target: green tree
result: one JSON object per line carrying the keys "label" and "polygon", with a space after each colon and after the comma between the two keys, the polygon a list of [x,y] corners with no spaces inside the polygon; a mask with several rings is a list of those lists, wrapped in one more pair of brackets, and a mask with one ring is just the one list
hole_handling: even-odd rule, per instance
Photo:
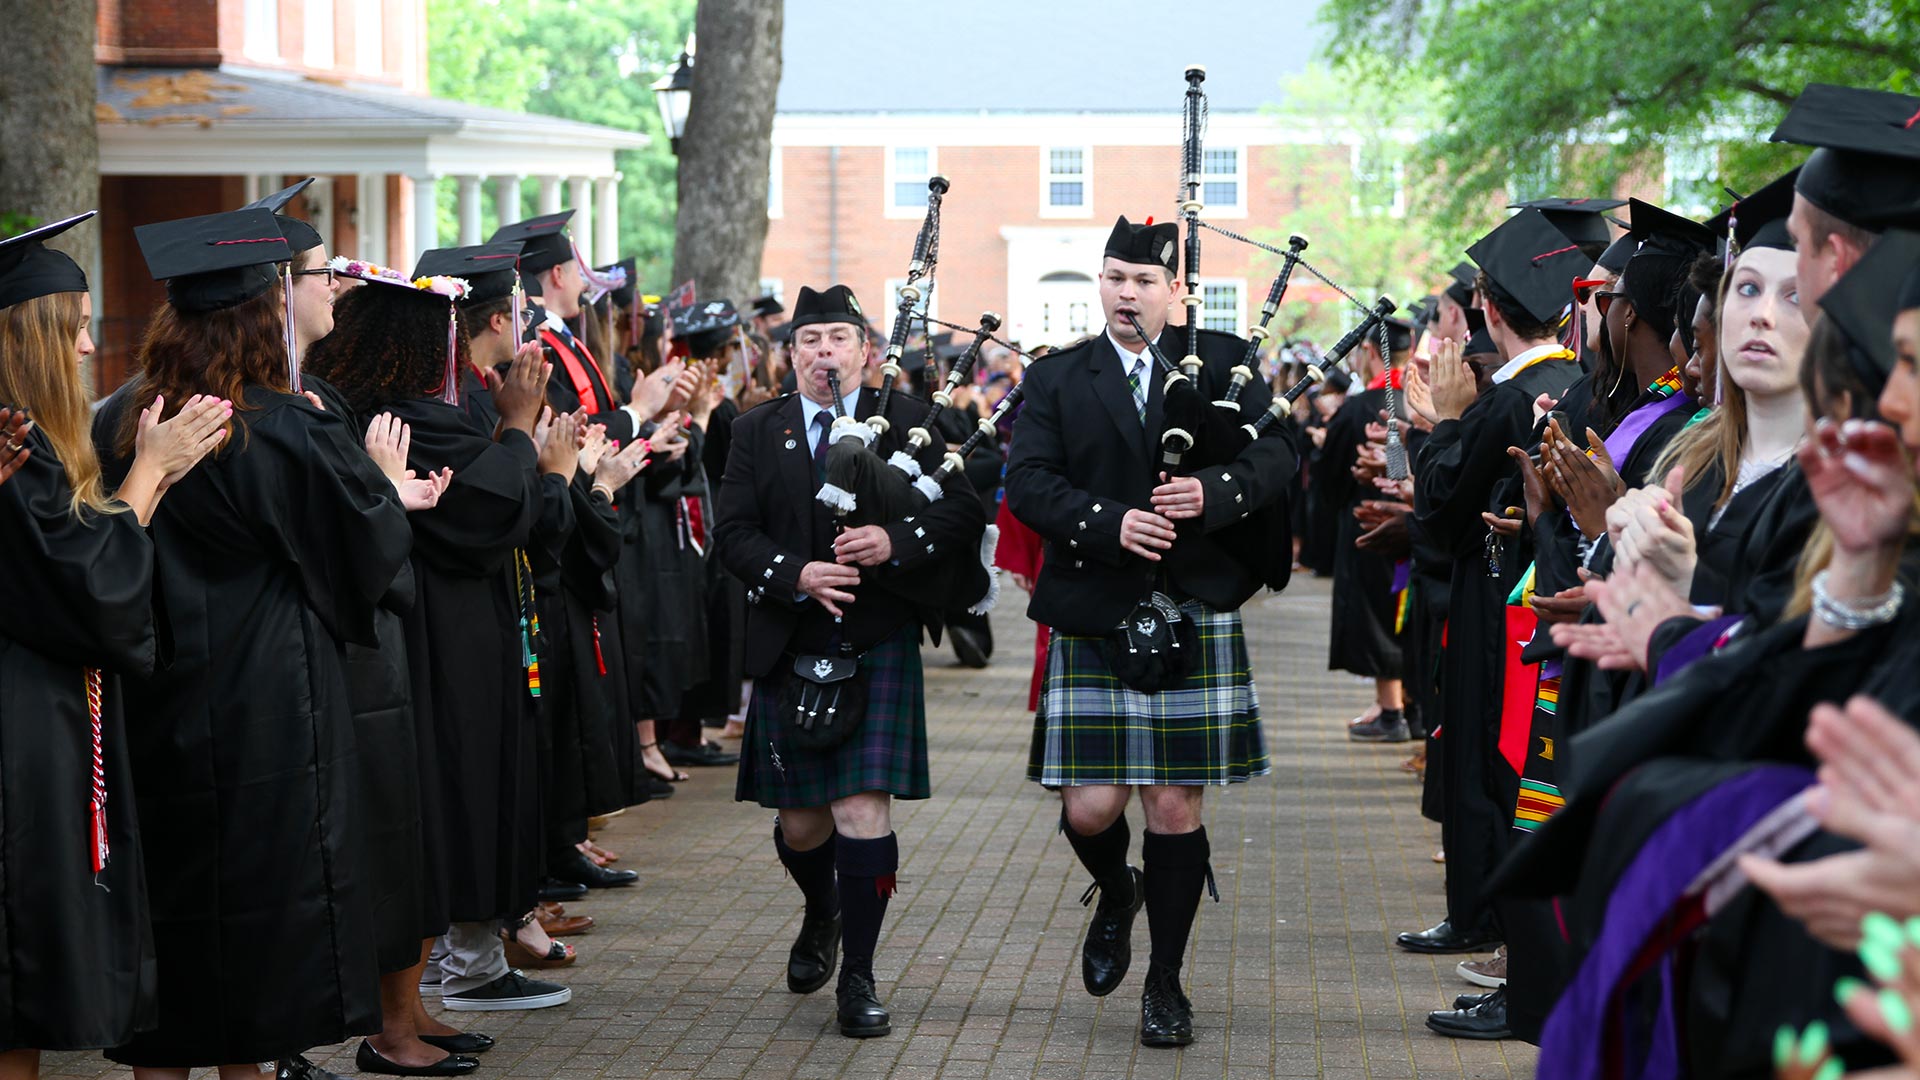
{"label": "green tree", "polygon": [[[674,258],[675,162],[649,85],[673,63],[693,23],[694,0],[429,0],[429,80],[435,96],[643,132],[654,141],[644,149],[616,153],[620,182],[620,251],[636,258],[643,289],[664,288]],[[523,192],[523,207],[498,208],[489,189],[483,218],[487,229],[531,212],[532,191]],[[451,192],[442,190],[440,223],[442,238],[455,234]]]}
{"label": "green tree", "polygon": [[1920,0],[1633,0],[1593,0],[1587,3],[1540,0],[1327,0],[1320,17],[1331,32],[1333,60],[1363,79],[1382,71],[1418,71],[1444,84],[1423,146],[1435,167],[1424,174],[1454,213],[1487,202],[1517,175],[1524,196],[1547,181],[1564,193],[1604,192],[1632,172],[1660,178],[1670,150],[1697,164],[1677,199],[1701,205],[1719,201],[1721,185],[1748,192],[1804,156],[1804,150],[1767,143],[1766,136],[1807,82],[1827,82],[1912,92],[1920,88]]}

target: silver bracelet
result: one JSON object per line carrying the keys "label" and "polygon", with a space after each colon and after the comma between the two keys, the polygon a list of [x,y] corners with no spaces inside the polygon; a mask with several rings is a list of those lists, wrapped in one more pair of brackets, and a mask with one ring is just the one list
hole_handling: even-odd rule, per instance
{"label": "silver bracelet", "polygon": [[1852,601],[1842,601],[1832,596],[1827,589],[1828,571],[1823,569],[1812,579],[1813,613],[1821,622],[1840,630],[1858,631],[1891,622],[1896,618],[1904,598],[1904,586],[1896,580],[1884,594]]}

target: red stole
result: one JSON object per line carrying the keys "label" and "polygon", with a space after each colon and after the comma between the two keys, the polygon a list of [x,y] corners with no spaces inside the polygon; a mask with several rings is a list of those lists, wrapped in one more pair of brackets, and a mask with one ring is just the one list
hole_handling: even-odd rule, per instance
{"label": "red stole", "polygon": [[543,325],[539,333],[543,343],[557,355],[578,399],[590,417],[606,411],[606,405],[603,401],[602,379],[596,362],[584,343],[575,339],[570,343],[568,338]]}

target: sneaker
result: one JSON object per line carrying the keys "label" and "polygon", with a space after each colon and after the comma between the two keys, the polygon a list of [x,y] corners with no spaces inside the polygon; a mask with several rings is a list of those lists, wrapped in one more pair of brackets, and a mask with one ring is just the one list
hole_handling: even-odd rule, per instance
{"label": "sneaker", "polygon": [[1385,710],[1373,719],[1350,725],[1348,729],[1348,735],[1351,741],[1369,743],[1404,743],[1410,741],[1412,736],[1403,712],[1399,710]]}
{"label": "sneaker", "polygon": [[454,1011],[528,1010],[555,1006],[571,1001],[571,989],[563,985],[531,979],[519,970],[512,970],[485,985],[465,992],[443,994],[443,1006]]}
{"label": "sneaker", "polygon": [[1503,944],[1490,959],[1484,960],[1474,960],[1462,961],[1456,965],[1456,974],[1469,983],[1491,989],[1507,986],[1507,950]]}

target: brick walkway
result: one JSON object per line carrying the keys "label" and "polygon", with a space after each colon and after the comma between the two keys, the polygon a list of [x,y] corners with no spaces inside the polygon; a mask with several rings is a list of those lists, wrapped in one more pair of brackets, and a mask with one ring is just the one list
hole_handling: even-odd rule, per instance
{"label": "brick walkway", "polygon": [[[1524,1044],[1455,1042],[1427,1032],[1422,1016],[1473,989],[1452,974],[1453,959],[1406,955],[1391,944],[1393,933],[1431,925],[1443,915],[1440,869],[1429,861],[1439,830],[1418,816],[1418,783],[1398,769],[1405,748],[1353,746],[1341,728],[1370,698],[1366,684],[1324,671],[1328,586],[1309,578],[1246,609],[1249,636],[1275,767],[1274,775],[1207,798],[1207,819],[1223,903],[1203,903],[1188,969],[1197,1043],[1184,1051],[1144,1050],[1135,1041],[1147,925],[1136,925],[1136,970],[1114,996],[1096,1001],[1080,988],[1076,948],[1087,914],[1076,901],[1086,881],[1057,832],[1058,799],[1023,779],[1031,721],[1024,709],[1032,637],[1016,600],[996,615],[999,656],[984,673],[952,668],[950,652],[928,652],[934,799],[897,808],[903,872],[875,964],[894,1019],[893,1037],[856,1043],[833,1032],[831,990],[803,998],[784,991],[784,955],[799,922],[799,899],[771,856],[770,814],[731,802],[731,770],[699,770],[674,799],[625,813],[598,838],[643,875],[639,885],[571,905],[600,924],[578,942],[583,959],[556,976],[576,988],[570,1005],[523,1014],[453,1014],[499,1039],[478,1077],[564,1080],[885,1077],[951,1080],[1018,1078],[1531,1077],[1534,1054]],[[45,1073],[65,1078],[115,1075],[98,1054],[49,1055]],[[352,1043],[312,1055],[331,1069],[352,1073]]]}

